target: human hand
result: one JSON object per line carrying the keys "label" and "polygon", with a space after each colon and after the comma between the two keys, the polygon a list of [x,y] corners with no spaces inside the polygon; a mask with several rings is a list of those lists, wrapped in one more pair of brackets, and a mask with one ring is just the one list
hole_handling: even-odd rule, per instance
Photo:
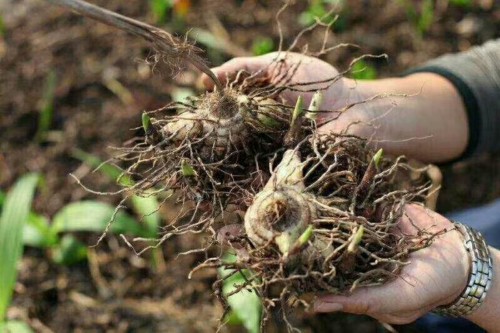
{"label": "human hand", "polygon": [[398,226],[404,234],[416,234],[417,230],[414,225],[431,232],[436,232],[444,229],[451,230],[437,237],[430,247],[412,253],[410,257],[410,263],[402,269],[400,276],[395,280],[383,286],[360,288],[348,296],[329,295],[319,296],[314,305],[315,312],[329,312],[340,311],[357,314],[365,314],[384,322],[395,324],[405,324],[413,321],[440,305],[450,304],[459,297],[467,284],[470,266],[470,260],[464,246],[462,237],[458,231],[453,229],[453,224],[442,216],[417,205],[406,205],[405,212]]}
{"label": "human hand", "polygon": [[[294,87],[297,89],[305,91],[286,90],[280,95],[289,105],[294,105],[298,97],[302,95],[305,105],[308,106],[315,90],[323,89],[323,101],[320,109],[324,108],[330,110],[335,110],[343,108],[348,103],[355,103],[359,100],[358,96],[352,95],[358,92],[348,88],[349,80],[341,76],[336,68],[325,62],[317,58],[296,53],[274,52],[265,55],[254,57],[239,57],[231,60],[218,67],[212,69],[216,76],[224,83],[234,78],[239,71],[244,71],[250,73],[257,73],[262,77],[267,79],[269,84],[278,84],[284,73],[289,73],[297,68],[290,80],[286,84],[286,86],[315,82],[321,82]],[[207,75],[203,74],[202,79],[205,86],[209,89],[213,89],[213,83]],[[318,123],[332,116],[332,114],[320,113],[318,116]],[[279,68],[276,64],[281,60],[277,59],[282,59],[283,63],[283,67]]]}
{"label": "human hand", "polygon": [[[305,90],[324,89],[321,109],[327,111],[319,113],[317,120],[320,132],[348,133],[369,139],[373,146],[384,149],[390,155],[404,155],[427,162],[443,162],[460,156],[466,148],[468,141],[468,124],[465,108],[457,91],[447,79],[432,73],[418,73],[406,77],[367,81],[358,81],[340,76],[336,68],[316,58],[294,53],[275,52],[263,56],[234,58],[221,66],[213,69],[216,75],[223,81],[234,77],[240,69],[252,73],[258,73],[269,80],[269,83],[278,83],[277,66],[270,66],[278,56],[286,56],[284,63],[285,67],[284,72],[299,64],[297,70],[288,85],[307,82],[330,81],[301,87]],[[305,105],[309,105],[313,93],[285,90],[281,95],[287,103],[293,105],[300,94],[304,97]],[[205,74],[202,79],[206,87],[211,89],[213,84]]]}

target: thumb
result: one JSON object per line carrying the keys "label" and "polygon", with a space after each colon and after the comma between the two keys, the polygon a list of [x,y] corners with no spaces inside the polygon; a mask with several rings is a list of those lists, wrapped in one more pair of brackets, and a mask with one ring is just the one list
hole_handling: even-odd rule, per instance
{"label": "thumb", "polygon": [[[239,71],[245,71],[249,73],[255,73],[261,71],[263,75],[269,63],[267,57],[264,57],[240,57],[234,58],[220,66],[212,68],[212,70],[217,77],[218,77],[222,84],[226,84],[229,80],[234,79]],[[201,80],[206,89],[210,90],[214,88],[214,83],[206,74],[202,74]]]}
{"label": "thumb", "polygon": [[[351,294],[346,296],[340,295],[329,295],[319,296],[314,303],[314,310],[317,312],[322,312],[341,311],[356,314],[366,314],[370,315],[376,313],[382,312],[405,311],[405,307],[412,306],[415,302],[419,303],[420,301],[415,293],[415,285],[409,281],[409,276],[404,279],[399,278],[385,285],[380,286],[362,287],[356,290]],[[410,298],[411,302],[407,299]]]}
{"label": "thumb", "polygon": [[334,295],[330,295],[322,296],[318,297],[314,303],[314,311],[319,313],[334,312],[340,311],[349,313],[358,314],[365,314],[370,313],[373,306],[372,298],[365,294],[366,289],[361,289],[348,296]]}

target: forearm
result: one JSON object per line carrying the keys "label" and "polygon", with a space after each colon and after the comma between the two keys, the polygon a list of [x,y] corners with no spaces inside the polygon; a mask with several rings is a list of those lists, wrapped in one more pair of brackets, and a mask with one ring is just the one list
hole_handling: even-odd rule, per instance
{"label": "forearm", "polygon": [[482,305],[473,313],[469,316],[467,318],[491,333],[500,332],[500,251],[490,247],[493,261],[493,277],[491,286]]}
{"label": "forearm", "polygon": [[402,154],[430,162],[444,162],[458,157],[465,151],[468,141],[468,128],[467,117],[463,103],[460,96],[451,82],[437,74],[429,73],[417,73],[406,77],[369,81],[350,81],[350,85],[361,94],[360,99],[367,99],[379,95],[390,95],[357,107],[364,108],[364,112],[368,117],[369,125],[358,126],[359,134],[373,138],[374,143],[394,154]]}

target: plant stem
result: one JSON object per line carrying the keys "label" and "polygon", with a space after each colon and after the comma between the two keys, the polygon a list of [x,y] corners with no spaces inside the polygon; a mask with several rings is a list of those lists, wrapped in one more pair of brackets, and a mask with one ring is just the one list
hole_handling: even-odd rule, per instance
{"label": "plant stem", "polygon": [[189,62],[212,79],[219,91],[223,91],[223,86],[217,77],[205,63],[203,59],[194,52],[196,48],[192,46],[187,48],[186,44],[165,31],[150,25],[111,11],[86,2],[82,0],[46,0],[49,2],[64,7],[69,8],[82,15],[89,17],[106,24],[112,26],[139,36],[159,47],[164,52],[169,55],[184,59]]}

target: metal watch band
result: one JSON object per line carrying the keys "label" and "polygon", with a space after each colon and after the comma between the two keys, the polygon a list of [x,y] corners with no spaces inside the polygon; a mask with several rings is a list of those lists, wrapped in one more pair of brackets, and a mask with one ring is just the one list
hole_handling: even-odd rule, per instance
{"label": "metal watch band", "polygon": [[432,311],[435,313],[444,316],[459,317],[467,316],[476,310],[482,304],[491,285],[493,272],[491,255],[488,247],[482,235],[477,231],[466,225],[454,221],[456,228],[460,231],[464,238],[464,244],[471,260],[471,269],[468,283],[466,288],[457,301],[451,305],[441,306]]}

